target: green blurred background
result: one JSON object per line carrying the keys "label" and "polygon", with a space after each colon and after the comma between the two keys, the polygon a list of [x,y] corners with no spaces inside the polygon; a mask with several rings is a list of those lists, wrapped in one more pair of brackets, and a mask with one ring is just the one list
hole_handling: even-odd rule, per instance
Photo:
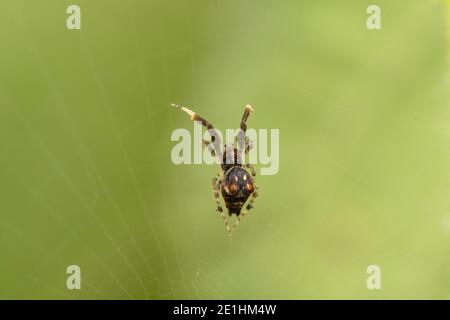
{"label": "green blurred background", "polygon": [[[235,298],[271,299],[336,298],[450,298],[450,126],[448,62],[448,2],[443,0],[401,1],[328,1],[192,0],[162,1],[76,0],[82,11],[82,30],[66,30],[66,9],[73,1],[49,0],[0,0],[0,298],[114,299]],[[171,132],[176,128],[193,128],[187,116],[167,106],[170,101],[189,105],[220,129],[237,127],[245,104],[250,103],[255,109],[248,122],[251,128],[280,128],[280,170],[275,176],[257,176],[260,193],[254,208],[230,241],[213,202],[209,182],[219,168],[206,165],[175,166],[170,160]],[[82,267],[82,290],[66,290],[66,267],[74,263]],[[366,268],[373,263],[382,267],[382,291],[366,289]],[[368,31],[366,8],[374,3],[381,7],[382,30]]]}

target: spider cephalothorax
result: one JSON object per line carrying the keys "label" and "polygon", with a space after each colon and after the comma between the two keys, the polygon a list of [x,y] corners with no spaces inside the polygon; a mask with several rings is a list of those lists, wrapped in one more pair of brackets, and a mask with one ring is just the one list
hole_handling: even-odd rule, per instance
{"label": "spider cephalothorax", "polygon": [[[211,141],[202,140],[214,157],[220,161],[222,170],[212,181],[213,193],[217,207],[217,211],[222,217],[229,234],[231,236],[241,220],[253,206],[254,201],[257,196],[257,187],[254,181],[256,174],[254,167],[250,164],[242,164],[242,153],[247,154],[252,147],[252,143],[245,135],[247,127],[246,123],[249,115],[254,109],[249,105],[245,107],[240,126],[240,130],[236,138],[237,146],[228,145],[224,146],[222,154],[220,137],[210,123],[191,110],[183,106],[173,104],[171,105],[187,113],[193,121],[199,121],[211,133]],[[236,214],[236,220],[232,229],[230,229],[227,217],[225,216],[223,208],[220,202],[220,193],[228,210],[228,215],[230,218],[232,214]],[[247,199],[250,199],[246,205]]]}

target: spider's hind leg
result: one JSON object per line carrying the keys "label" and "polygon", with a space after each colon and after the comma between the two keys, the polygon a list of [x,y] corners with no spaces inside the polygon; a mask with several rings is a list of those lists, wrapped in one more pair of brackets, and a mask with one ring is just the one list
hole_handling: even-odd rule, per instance
{"label": "spider's hind leg", "polygon": [[253,204],[258,195],[256,184],[255,186],[255,191],[251,194],[250,198],[251,197],[245,209],[242,209],[240,214],[238,215],[237,215],[235,223],[231,231],[231,233],[235,233],[234,232],[237,228],[240,222],[248,213],[253,207]]}
{"label": "spider's hind leg", "polygon": [[231,238],[232,237],[232,233],[229,226],[228,219],[225,214],[222,206],[220,202],[220,192],[221,176],[220,172],[217,176],[212,179],[213,196],[217,206],[216,210],[222,218],[224,222],[225,226],[230,237]]}
{"label": "spider's hind leg", "polygon": [[249,210],[251,210],[253,207],[253,205],[258,195],[258,189],[256,185],[255,186],[255,190],[251,195],[251,197],[249,203],[247,205],[245,211],[244,209],[244,214],[247,214]]}

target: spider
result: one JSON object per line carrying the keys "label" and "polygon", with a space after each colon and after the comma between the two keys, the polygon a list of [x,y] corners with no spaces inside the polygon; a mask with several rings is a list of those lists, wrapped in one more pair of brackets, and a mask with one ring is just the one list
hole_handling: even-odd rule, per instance
{"label": "spider", "polygon": [[[254,111],[250,104],[245,107],[240,126],[239,132],[235,138],[237,145],[225,145],[223,155],[220,148],[221,144],[220,138],[213,125],[193,111],[181,105],[172,104],[170,105],[183,111],[188,114],[193,121],[199,121],[209,132],[211,137],[210,141],[202,139],[204,143],[213,157],[220,161],[221,165],[221,171],[212,179],[213,197],[216,203],[216,210],[223,219],[225,226],[230,237],[231,238],[241,220],[253,206],[255,200],[258,195],[255,181],[256,171],[252,164],[242,164],[242,154],[244,151],[246,156],[253,146],[253,142],[245,135],[247,127],[247,122],[250,112]],[[228,211],[228,219],[226,215],[220,202],[220,193]],[[230,228],[229,219],[234,214],[236,215],[236,219],[232,228]],[[246,206],[244,204],[250,199]]]}

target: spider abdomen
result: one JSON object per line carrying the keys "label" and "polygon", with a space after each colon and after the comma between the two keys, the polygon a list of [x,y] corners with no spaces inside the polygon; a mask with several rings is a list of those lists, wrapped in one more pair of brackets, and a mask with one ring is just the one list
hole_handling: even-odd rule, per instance
{"label": "spider abdomen", "polygon": [[229,215],[233,214],[239,215],[243,206],[251,194],[254,192],[255,188],[253,180],[251,176],[245,169],[240,166],[234,166],[225,172],[221,187],[221,192],[226,206],[228,210]]}

